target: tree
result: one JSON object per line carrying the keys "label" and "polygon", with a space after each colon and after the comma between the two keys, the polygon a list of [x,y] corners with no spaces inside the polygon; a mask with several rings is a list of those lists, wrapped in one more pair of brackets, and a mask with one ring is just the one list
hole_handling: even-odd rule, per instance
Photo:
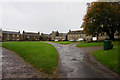
{"label": "tree", "polygon": [[119,23],[120,19],[120,3],[118,2],[94,2],[90,3],[87,3],[88,7],[87,8],[87,13],[84,17],[83,21],[84,21],[82,25],[82,28],[85,30],[83,31],[89,35],[96,36],[94,35],[99,36],[97,35],[102,34],[106,33],[109,37],[109,38],[113,40],[114,38],[114,33],[117,32],[119,33],[120,31],[120,21]]}

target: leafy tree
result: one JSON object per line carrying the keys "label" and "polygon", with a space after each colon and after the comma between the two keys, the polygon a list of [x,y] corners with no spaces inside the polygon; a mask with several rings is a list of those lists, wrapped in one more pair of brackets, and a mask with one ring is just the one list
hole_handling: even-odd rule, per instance
{"label": "leafy tree", "polygon": [[40,41],[44,39],[43,38],[41,35],[39,38]]}
{"label": "leafy tree", "polygon": [[85,30],[83,31],[89,35],[96,36],[94,35],[99,36],[97,35],[106,33],[109,37],[110,39],[114,39],[114,34],[115,32],[120,33],[120,3],[118,2],[94,2],[90,3],[87,3],[88,7],[87,8],[87,13],[84,17],[83,21],[84,21],[82,25],[82,28]]}

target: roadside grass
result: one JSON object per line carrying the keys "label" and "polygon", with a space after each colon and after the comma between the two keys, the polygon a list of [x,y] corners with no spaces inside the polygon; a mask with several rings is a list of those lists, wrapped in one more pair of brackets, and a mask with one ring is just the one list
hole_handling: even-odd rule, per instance
{"label": "roadside grass", "polygon": [[114,71],[119,74],[120,74],[120,67],[119,69],[120,66],[118,62],[118,60],[120,53],[118,53],[118,48],[120,48],[120,44],[119,46],[114,46],[113,49],[107,50],[102,50],[104,49],[93,52],[93,54],[92,54],[95,58],[95,59],[101,63],[102,64],[106,66],[110,69]]}
{"label": "roadside grass", "polygon": [[61,44],[65,45],[73,43],[78,43],[75,41],[76,42],[70,41],[49,41],[51,42]]}
{"label": "roadside grass", "polygon": [[[90,47],[99,46],[103,46],[103,42],[89,42],[91,43],[80,42],[80,44],[77,44],[76,47]],[[118,43],[118,41],[112,41],[113,46],[114,45],[117,45]]]}
{"label": "roadside grass", "polygon": [[26,61],[33,65],[36,69],[44,72],[49,74],[53,73],[53,71],[57,68],[58,62],[58,55],[56,49],[50,44],[42,42],[4,42],[2,43],[2,47],[3,47],[15,52],[16,53]]}

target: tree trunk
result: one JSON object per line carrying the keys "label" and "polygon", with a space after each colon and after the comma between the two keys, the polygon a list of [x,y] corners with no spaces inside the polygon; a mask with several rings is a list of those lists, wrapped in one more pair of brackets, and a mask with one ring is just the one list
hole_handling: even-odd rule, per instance
{"label": "tree trunk", "polygon": [[114,33],[111,34],[107,36],[109,36],[110,40],[114,40]]}

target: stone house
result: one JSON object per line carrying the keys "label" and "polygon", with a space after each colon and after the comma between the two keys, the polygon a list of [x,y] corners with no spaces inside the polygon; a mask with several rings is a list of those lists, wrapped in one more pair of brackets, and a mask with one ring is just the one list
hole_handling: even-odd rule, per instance
{"label": "stone house", "polygon": [[0,42],[2,42],[2,29],[0,29]]}
{"label": "stone house", "polygon": [[56,37],[57,35],[58,37],[59,33],[58,31],[52,31],[52,33],[50,35],[51,40],[54,41]]}
{"label": "stone house", "polygon": [[83,30],[71,31],[70,29],[67,35],[67,39],[70,40],[74,40],[75,41],[79,39],[83,39],[84,40],[86,36],[86,34],[84,34]]}
{"label": "stone house", "polygon": [[1,30],[2,33],[1,38],[2,36],[2,41],[18,41],[22,40],[22,38],[20,32],[19,30],[19,32],[9,31],[3,31]]}
{"label": "stone house", "polygon": [[22,36],[23,41],[39,41],[40,39],[40,32],[36,33],[31,32],[27,32],[23,31]]}
{"label": "stone house", "polygon": [[67,33],[59,33],[58,36],[57,35],[55,39],[59,41],[66,41],[67,39]]}
{"label": "stone house", "polygon": [[44,41],[50,41],[51,40],[50,35],[51,34],[45,34],[41,33],[41,40]]}

